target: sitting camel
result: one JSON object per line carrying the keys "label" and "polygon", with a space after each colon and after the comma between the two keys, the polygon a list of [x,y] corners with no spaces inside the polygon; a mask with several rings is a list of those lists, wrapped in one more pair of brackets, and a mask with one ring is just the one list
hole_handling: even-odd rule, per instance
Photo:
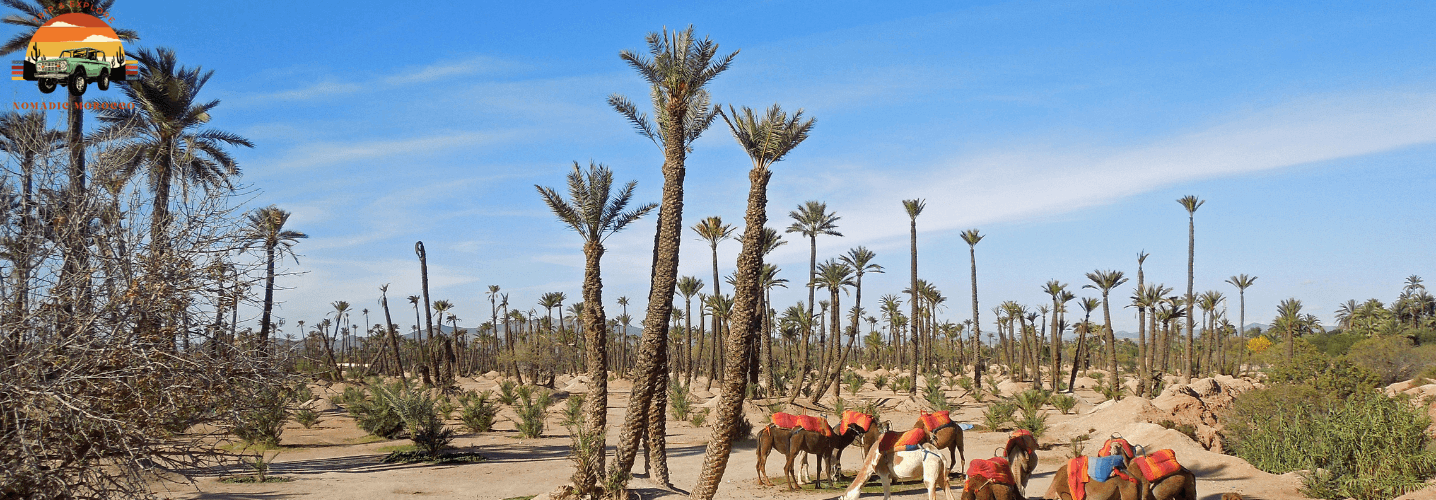
{"label": "sitting camel", "polygon": [[1019,429],[1011,433],[1003,451],[1003,455],[1016,473],[1016,481],[1018,496],[1026,498],[1025,488],[1037,464],[1037,457],[1036,453],[1037,445],[1035,438],[1029,430]]}
{"label": "sitting camel", "polygon": [[1139,500],[1143,497],[1140,482],[1120,469],[1123,460],[1119,457],[1100,457],[1096,459],[1084,456],[1072,459],[1058,469],[1054,475],[1050,486],[1043,498],[1057,500]]}
{"label": "sitting camel", "polygon": [[[814,478],[815,488],[820,487],[824,463],[832,468],[832,449],[838,438],[824,418],[813,416],[800,416],[779,412],[772,415],[773,422],[759,432],[757,451],[758,462],[757,467],[759,485],[773,486],[766,474],[766,457],[773,449],[786,456],[784,471],[790,489],[799,489],[799,482],[793,471],[794,460],[798,453],[809,453],[817,456],[818,473]],[[807,479],[807,468],[805,460],[803,466],[804,483]],[[833,478],[831,469],[828,477]]]}
{"label": "sitting camel", "polygon": [[914,428],[922,428],[930,435],[934,445],[939,449],[947,449],[949,453],[949,467],[957,467],[960,472],[965,465],[965,458],[963,442],[963,432],[960,426],[951,420],[949,411],[942,411],[930,412],[922,411],[917,422],[914,424]]}
{"label": "sitting camel", "polygon": [[1142,489],[1147,492],[1144,497],[1157,500],[1193,500],[1197,498],[1195,477],[1193,473],[1178,463],[1173,450],[1163,449],[1148,455],[1142,446],[1134,446],[1118,434],[1113,434],[1099,451],[1099,455],[1122,455],[1128,470],[1136,469],[1138,480],[1142,481]]}
{"label": "sitting camel", "polygon": [[1012,465],[1009,460],[1000,456],[996,456],[989,459],[975,459],[970,465],[966,472],[967,477],[963,487],[962,500],[1014,500],[1027,498],[1021,492],[1021,487],[1014,479],[1012,472]]}
{"label": "sitting camel", "polygon": [[924,442],[917,450],[908,450],[904,447],[884,452],[881,446],[873,446],[867,452],[862,466],[847,490],[840,500],[855,500],[859,497],[862,487],[873,474],[877,474],[883,486],[884,500],[891,500],[890,487],[894,479],[901,481],[922,479],[927,488],[929,500],[936,500],[936,487],[943,487],[946,500],[953,500],[950,483],[947,476],[947,464],[937,449]]}

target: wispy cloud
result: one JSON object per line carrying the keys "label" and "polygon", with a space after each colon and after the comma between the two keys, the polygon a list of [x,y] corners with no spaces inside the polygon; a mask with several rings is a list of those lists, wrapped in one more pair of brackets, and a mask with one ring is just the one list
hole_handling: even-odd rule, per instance
{"label": "wispy cloud", "polygon": [[282,169],[306,169],[340,163],[387,158],[418,153],[428,155],[456,148],[476,146],[511,139],[518,136],[518,132],[501,132],[476,131],[472,132],[454,132],[415,138],[381,141],[362,141],[313,143],[291,149],[288,155],[277,162],[276,166]]}
{"label": "wispy cloud", "polygon": [[407,69],[382,79],[383,82],[392,85],[399,85],[430,82],[449,77],[506,71],[516,69],[520,65],[510,62],[495,58],[483,56],[476,56],[461,61],[437,63],[415,69]]}

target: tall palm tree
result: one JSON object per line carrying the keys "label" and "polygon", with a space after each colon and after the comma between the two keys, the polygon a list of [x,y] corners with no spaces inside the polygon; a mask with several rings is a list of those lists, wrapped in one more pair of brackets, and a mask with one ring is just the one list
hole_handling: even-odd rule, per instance
{"label": "tall palm tree", "polygon": [[[853,269],[847,264],[838,260],[830,259],[818,265],[816,286],[830,291],[829,321],[831,342],[838,353],[842,351],[840,293],[846,293],[848,288],[855,285],[853,278]],[[831,384],[836,391],[839,387],[839,376],[842,372],[841,360],[834,354],[829,364],[829,370],[823,373],[812,393],[812,403],[816,404]]]}
{"label": "tall palm tree", "polygon": [[1049,281],[1043,286],[1042,291],[1050,295],[1053,301],[1051,310],[1053,317],[1051,324],[1051,385],[1054,392],[1060,390],[1061,337],[1061,330],[1057,316],[1064,307],[1061,300],[1065,291],[1066,285],[1055,279]]}
{"label": "tall palm tree", "polygon": [[1204,348],[1202,367],[1204,372],[1214,375],[1214,356],[1220,344],[1219,333],[1217,328],[1218,318],[1218,307],[1222,307],[1222,303],[1226,298],[1218,291],[1210,290],[1202,293],[1198,298],[1198,306],[1203,310],[1204,318],[1203,330]]}
{"label": "tall palm tree", "polygon": [[642,381],[635,384],[617,450],[617,470],[621,473],[630,472],[639,442],[639,433],[647,427],[651,446],[649,451],[655,465],[653,481],[664,486],[670,484],[665,449],[668,325],[677,278],[682,224],[683,185],[686,157],[694,142],[717,116],[717,107],[709,108],[709,95],[705,86],[729,67],[737,52],[719,57],[717,44],[706,38],[698,40],[690,25],[687,30],[649,34],[646,39],[649,52],[647,57],[625,49],[619,56],[650,85],[654,112],[653,123],[628,99],[617,94],[610,96],[609,103],[632,123],[639,133],[662,149],[664,185],[658,214],[650,292],[639,361]]}
{"label": "tall palm tree", "polygon": [[[1240,305],[1239,322],[1237,328],[1239,338],[1245,338],[1245,310],[1244,291],[1255,283],[1257,277],[1244,274],[1240,274],[1228,278],[1225,282],[1230,284],[1238,288]],[[1241,350],[1242,355],[1238,362],[1238,371],[1241,372],[1241,364],[1243,363],[1246,352],[1245,346]]]}
{"label": "tall palm tree", "polygon": [[1277,311],[1277,319],[1272,323],[1282,325],[1285,336],[1287,354],[1286,355],[1286,361],[1290,362],[1294,355],[1294,341],[1297,331],[1301,329],[1302,313],[1301,315],[1302,304],[1300,300],[1293,298],[1288,298],[1279,303]]}
{"label": "tall palm tree", "polygon": [[[445,299],[435,300],[432,306],[434,310],[439,318],[439,330],[440,344],[447,348],[449,341],[457,332],[452,330],[449,335],[443,335],[442,330],[443,322],[447,313],[453,306],[452,302]],[[451,350],[446,350],[441,356],[441,360],[450,378],[454,376],[453,358]]]}
{"label": "tall palm tree", "polygon": [[[541,198],[558,219],[581,236],[586,263],[583,288],[582,314],[590,383],[590,394],[586,401],[584,431],[590,439],[603,440],[606,427],[607,399],[606,383],[607,379],[607,336],[602,298],[601,258],[605,250],[603,243],[607,238],[654,209],[657,205],[649,203],[628,210],[637,181],[630,181],[613,193],[613,172],[604,165],[591,163],[586,173],[575,161],[573,170],[567,177],[569,196],[567,200],[552,188],[536,186]],[[589,459],[580,462],[592,465],[575,473],[579,495],[592,495],[604,469],[604,446],[600,444],[588,449]]]}
{"label": "tall palm tree", "polygon": [[[492,330],[497,340],[498,337],[498,309],[497,299],[500,294],[500,285],[489,285],[487,288],[487,295],[491,302],[491,320]],[[512,348],[512,339],[508,336],[508,332],[505,331],[504,342]],[[503,368],[507,375],[509,371],[507,365]]]}
{"label": "tall palm tree", "polygon": [[678,293],[684,297],[685,303],[684,315],[685,321],[683,348],[678,354],[680,367],[686,371],[686,378],[685,385],[691,385],[693,376],[692,339],[692,310],[691,305],[693,296],[699,294],[703,286],[703,281],[695,276],[686,276],[679,279],[676,288]]}
{"label": "tall palm tree", "polygon": [[[736,228],[729,224],[724,224],[720,216],[713,216],[701,220],[692,227],[693,231],[698,234],[700,239],[708,242],[712,254],[713,296],[721,295],[719,284],[720,278],[718,266],[718,260],[717,247],[720,242],[731,238]],[[717,333],[716,317],[713,329]],[[721,380],[722,375],[721,370],[718,374]],[[715,337],[720,341],[722,337]],[[721,358],[718,364],[722,365]]]}
{"label": "tall palm tree", "polygon": [[1194,279],[1194,215],[1196,210],[1206,202],[1193,195],[1189,195],[1177,200],[1189,214],[1189,256],[1187,270],[1187,288],[1185,297],[1186,303],[1186,329],[1187,339],[1185,351],[1184,382],[1189,383],[1194,371],[1193,340],[1193,332],[1194,324],[1192,315],[1195,299],[1193,287]]}
{"label": "tall palm tree", "polygon": [[[1139,394],[1144,394],[1146,390],[1146,384],[1151,371],[1147,361],[1148,357],[1147,333],[1146,328],[1147,302],[1134,300],[1133,306],[1137,308],[1138,316],[1138,359],[1136,364],[1138,373],[1137,377]],[[1145,283],[1143,265],[1149,254],[1144,251],[1139,251],[1137,258],[1138,265],[1136,289],[1134,293],[1134,299],[1141,295]]]}
{"label": "tall palm tree", "polygon": [[778,244],[765,233],[767,218],[767,187],[772,175],[771,166],[781,160],[807,138],[815,122],[811,119],[804,119],[801,109],[790,115],[774,104],[760,117],[747,107],[737,110],[730,106],[729,112],[722,115],[736,141],[742,146],[753,162],[749,174],[750,188],[745,215],[745,227],[735,275],[732,321],[726,349],[730,362],[719,398],[714,434],[705,453],[704,465],[692,498],[710,500],[718,489],[734,442],[737,438],[747,384],[745,360],[751,351],[761,327],[765,307],[761,307],[764,252]]}
{"label": "tall palm tree", "polygon": [[326,331],[322,337],[325,351],[335,375],[335,380],[340,381],[344,380],[342,368],[337,362],[336,358],[333,351],[333,344],[339,340],[341,333],[340,328],[350,309],[350,304],[346,301],[334,301],[331,305],[334,309],[334,322],[335,329],[333,338],[328,336]]}
{"label": "tall palm tree", "polygon": [[[820,235],[843,236],[837,229],[836,221],[842,219],[828,211],[825,203],[814,200],[809,200],[798,206],[797,210],[791,211],[788,216],[795,221],[784,231],[790,233],[798,233],[810,239],[810,260],[808,286],[808,315],[813,318],[815,302],[814,296],[816,269],[816,236]],[[789,397],[790,402],[795,399],[801,388],[805,386],[804,381],[810,367],[809,360],[809,344],[811,332],[804,332],[801,353],[802,369],[797,375],[797,379]]]}
{"label": "tall palm tree", "polygon": [[[854,273],[854,308],[861,310],[862,277],[865,273],[884,273],[884,267],[871,261],[877,257],[875,253],[863,246],[850,249],[845,255],[839,256],[839,260],[851,267]],[[849,341],[849,349],[852,350],[853,340],[856,336],[861,315],[853,315]],[[839,362],[839,366],[843,367],[846,363],[846,353]]]}
{"label": "tall palm tree", "polygon": [[[921,199],[902,200],[903,207],[910,219],[910,285],[912,293],[911,305],[913,318],[917,318],[919,304],[918,295],[918,261],[916,220],[925,207],[925,201]],[[912,336],[913,344],[912,348],[913,356],[910,379],[914,382],[909,385],[911,396],[916,394],[918,362],[918,343],[917,328],[912,328]]]}
{"label": "tall palm tree", "polygon": [[248,242],[246,248],[257,246],[264,248],[266,268],[265,294],[261,317],[259,337],[260,352],[267,354],[274,296],[275,261],[287,253],[298,263],[297,256],[292,249],[299,239],[308,238],[307,234],[298,231],[288,230],[284,227],[292,214],[274,205],[255,210],[249,214],[245,237]]}
{"label": "tall palm tree", "polygon": [[[1090,329],[1090,317],[1093,311],[1101,305],[1101,301],[1095,298],[1085,297],[1079,300],[1078,305],[1084,312],[1084,320],[1077,328],[1078,338],[1074,353],[1072,364],[1072,370],[1069,378],[1068,391],[1075,392],[1075,379],[1084,359],[1084,352],[1087,348],[1086,335]],[[1090,353],[1086,353],[1085,356],[1090,357]]]}
{"label": "tall palm tree", "polygon": [[422,332],[425,337],[425,342],[421,345],[427,346],[427,352],[421,347],[421,357],[434,375],[435,382],[448,382],[441,379],[440,367],[435,359],[437,355],[433,345],[435,334],[433,328],[432,312],[429,291],[427,261],[427,254],[422,241],[417,241],[414,248],[420,263],[422,294],[424,309],[424,323]]}
{"label": "tall palm tree", "polygon": [[975,246],[984,236],[979,233],[977,229],[970,229],[961,233],[961,237],[970,247],[971,276],[972,326],[975,357],[973,369],[973,376],[976,388],[981,391],[982,386],[981,375],[984,370],[981,354],[981,332],[980,328],[978,294],[976,265],[975,260]]}
{"label": "tall palm tree", "polygon": [[621,330],[619,346],[620,348],[618,368],[619,373],[623,374],[623,367],[627,365],[628,350],[627,343],[629,323],[631,319],[627,312],[627,307],[631,300],[626,296],[620,296],[616,302],[621,308],[621,315],[614,319],[620,320]]}
{"label": "tall palm tree", "polygon": [[385,330],[387,331],[391,346],[394,352],[395,362],[399,376],[404,379],[405,375],[402,360],[400,353],[400,345],[397,338],[397,333],[390,312],[387,300],[387,292],[389,285],[386,283],[380,287],[381,295],[380,303],[385,313]]}
{"label": "tall palm tree", "polygon": [[1085,275],[1094,283],[1083,287],[1099,289],[1102,295],[1102,304],[1104,319],[1104,326],[1107,348],[1108,366],[1111,378],[1111,388],[1116,391],[1121,387],[1115,348],[1115,336],[1111,324],[1109,293],[1111,289],[1121,285],[1127,281],[1122,271],[1114,270],[1096,270]]}

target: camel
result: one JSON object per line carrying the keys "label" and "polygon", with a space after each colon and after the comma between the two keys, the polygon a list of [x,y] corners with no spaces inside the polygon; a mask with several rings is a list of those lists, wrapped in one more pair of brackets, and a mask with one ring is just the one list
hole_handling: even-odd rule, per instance
{"label": "camel", "polygon": [[[1093,480],[1085,482],[1083,500],[1138,500],[1143,498],[1142,484],[1130,477],[1124,478],[1119,471],[1114,471],[1113,475],[1105,481],[1097,481]],[[1074,460],[1086,460],[1088,457],[1078,457],[1059,468],[1054,475],[1050,487],[1042,498],[1054,500],[1077,500],[1069,484],[1069,472]],[[1086,475],[1085,471],[1079,473]]]}
{"label": "camel", "polygon": [[[1167,449],[1148,455],[1144,447],[1140,445],[1134,446],[1118,434],[1113,434],[1099,451],[1099,456],[1108,455],[1122,455],[1128,469],[1134,471],[1133,476],[1143,483],[1144,499],[1165,500],[1193,500],[1197,499],[1196,488],[1196,480],[1194,474],[1176,462],[1174,451]],[[1170,461],[1165,468],[1157,464]]]}
{"label": "camel", "polygon": [[891,500],[890,487],[894,479],[901,481],[922,479],[927,488],[927,500],[936,500],[936,489],[942,486],[946,500],[954,500],[947,474],[947,463],[936,448],[926,443],[916,450],[883,452],[878,446],[871,447],[867,452],[862,466],[840,500],[858,500],[862,487],[873,474],[877,474],[883,486],[884,500]]}
{"label": "camel", "polygon": [[[820,417],[797,416],[779,412],[774,414],[772,423],[759,432],[757,451],[757,468],[759,485],[774,486],[768,478],[766,472],[766,459],[772,450],[776,450],[785,455],[786,459],[784,470],[790,489],[800,489],[800,483],[793,470],[794,461],[799,453],[809,453],[817,456],[818,471],[813,480],[816,488],[820,487],[824,463],[832,469],[832,452],[834,444],[839,436],[833,433],[826,420]],[[802,467],[803,481],[807,480],[806,456]],[[791,428],[787,428],[779,423],[800,422]],[[830,479],[834,477],[830,469],[829,474]],[[815,427],[811,431],[806,427]]]}
{"label": "camel", "polygon": [[1011,433],[1004,449],[1003,454],[1016,474],[1017,492],[1020,497],[1026,498],[1025,488],[1037,464],[1037,457],[1036,453],[1037,443],[1031,432],[1024,429],[1020,429]]}
{"label": "camel", "polygon": [[967,469],[966,480],[963,486],[962,500],[1025,500],[1025,496],[1019,493],[1019,487],[1012,474],[1012,464],[1000,455],[989,459],[975,459]]}
{"label": "camel", "polygon": [[963,442],[963,430],[949,418],[950,411],[926,412],[922,411],[917,422],[916,421],[913,428],[922,428],[929,434],[934,445],[939,449],[947,449],[949,453],[949,468],[956,466],[960,472],[966,465]]}
{"label": "camel", "polygon": [[[839,425],[836,430],[839,432],[838,437],[834,444],[834,456],[832,462],[841,477],[841,456],[845,448],[849,446],[856,441],[863,449],[864,454],[875,444],[883,432],[887,430],[886,423],[879,424],[873,421],[873,416],[851,410],[845,410]],[[806,471],[806,457],[803,457],[803,465]]]}

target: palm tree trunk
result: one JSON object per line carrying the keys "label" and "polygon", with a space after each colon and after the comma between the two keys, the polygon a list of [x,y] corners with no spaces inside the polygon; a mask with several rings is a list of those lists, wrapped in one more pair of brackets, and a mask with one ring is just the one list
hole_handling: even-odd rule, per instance
{"label": "palm tree trunk", "polygon": [[971,275],[972,321],[974,345],[974,353],[973,374],[976,390],[982,390],[982,371],[984,371],[982,356],[981,332],[980,327],[977,277],[975,259],[975,244],[971,244],[970,249]]}
{"label": "palm tree trunk", "polygon": [[401,377],[405,376],[396,329],[394,327],[386,295],[381,295],[381,304],[385,313],[385,330],[387,331],[390,344],[394,353],[395,366],[397,367],[397,375]]}
{"label": "palm tree trunk", "polygon": [[1184,383],[1190,383],[1194,371],[1193,340],[1193,332],[1194,324],[1192,316],[1194,303],[1193,287],[1194,275],[1194,209],[1189,211],[1189,256],[1187,269],[1186,314],[1186,321],[1187,339],[1184,352],[1185,358],[1185,366],[1183,367]]}
{"label": "palm tree trunk", "polygon": [[1072,368],[1068,384],[1069,392],[1075,392],[1075,382],[1081,363],[1084,347],[1086,344],[1086,338],[1088,327],[1088,322],[1084,322],[1078,326],[1078,338],[1074,350],[1072,361]]}
{"label": "palm tree trunk", "polygon": [[804,329],[800,353],[801,363],[801,369],[795,376],[795,380],[788,399],[791,405],[804,386],[804,382],[810,369],[809,345],[812,327],[815,298],[814,293],[814,285],[816,258],[816,232],[810,235],[810,261],[808,285],[807,324]]}
{"label": "palm tree trunk", "polygon": [[601,243],[591,242],[584,245],[586,262],[583,288],[584,314],[584,330],[587,346],[587,363],[589,374],[589,392],[586,402],[585,432],[590,439],[598,439],[599,443],[588,450],[590,457],[584,462],[591,465],[591,469],[580,471],[576,474],[582,479],[580,493],[592,491],[602,475],[605,464],[605,448],[603,444],[606,426],[607,400],[607,379],[606,320],[602,303],[601,258],[605,250]]}
{"label": "palm tree trunk", "polygon": [[913,357],[910,367],[910,395],[915,396],[917,389],[917,380],[919,359],[918,342],[918,325],[921,320],[919,314],[919,300],[920,295],[918,287],[918,253],[916,223],[916,215],[910,214],[910,281],[912,318],[910,322],[912,326],[911,336]]}
{"label": "palm tree trunk", "polygon": [[766,188],[771,172],[755,170],[750,172],[751,189],[745,219],[747,227],[744,233],[736,274],[733,312],[731,316],[732,328],[726,344],[726,355],[730,361],[719,398],[714,426],[714,437],[707,446],[702,469],[691,499],[709,500],[716,494],[732,450],[732,445],[737,439],[747,381],[745,377],[747,354],[761,327],[761,313],[758,309],[760,292],[758,280],[762,267],[761,236],[766,220]]}

